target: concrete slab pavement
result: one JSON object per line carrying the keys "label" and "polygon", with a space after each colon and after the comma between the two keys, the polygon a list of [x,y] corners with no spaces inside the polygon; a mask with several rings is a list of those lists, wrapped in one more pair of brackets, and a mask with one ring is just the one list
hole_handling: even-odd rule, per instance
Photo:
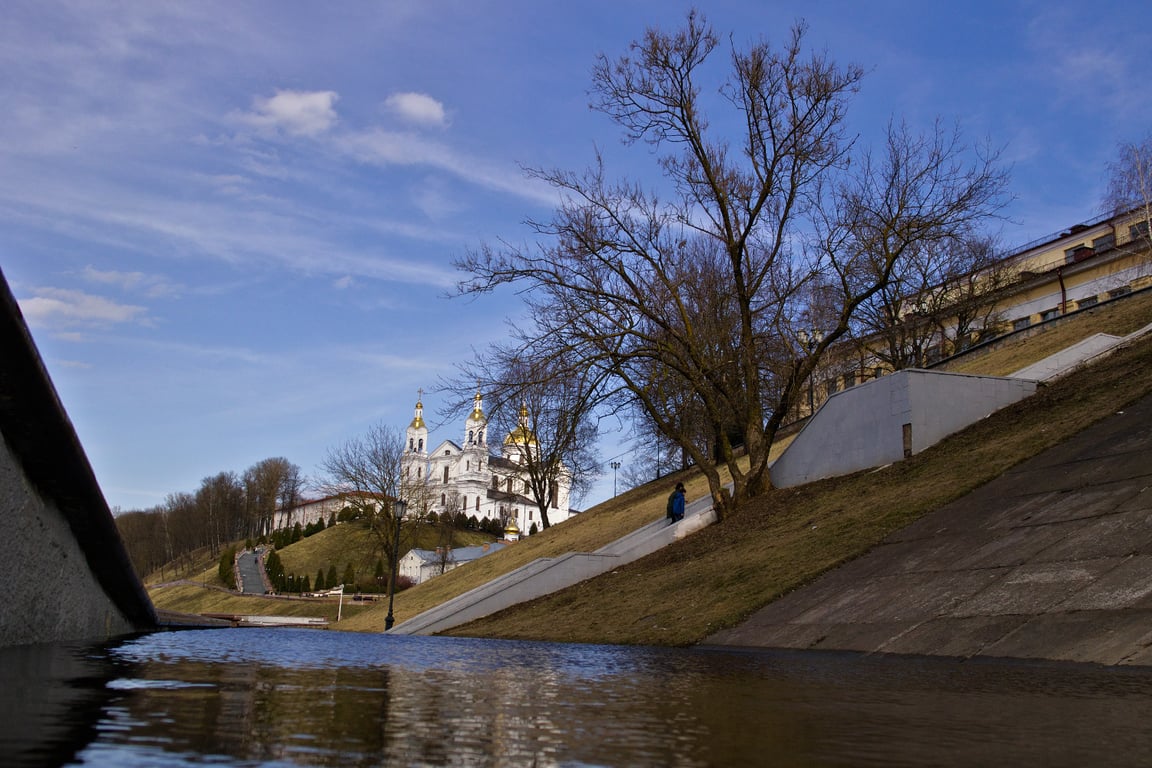
{"label": "concrete slab pavement", "polygon": [[1059,659],[1110,664],[1152,664],[1152,396],[1004,474],[998,479],[896,533],[871,552],[762,609],[742,625],[710,636],[705,645],[828,649],[886,653]]}

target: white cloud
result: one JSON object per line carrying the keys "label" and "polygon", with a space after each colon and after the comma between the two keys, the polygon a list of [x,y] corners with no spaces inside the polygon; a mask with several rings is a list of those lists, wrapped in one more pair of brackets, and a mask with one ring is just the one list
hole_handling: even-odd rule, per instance
{"label": "white cloud", "polygon": [[158,298],[173,295],[179,291],[179,287],[162,276],[150,275],[140,272],[104,271],[96,269],[89,265],[83,270],[83,275],[86,280],[93,283],[116,286],[126,292],[142,294],[150,298]]}
{"label": "white cloud", "polygon": [[393,94],[385,102],[384,106],[407,122],[425,125],[442,126],[446,123],[446,116],[443,104],[430,96],[424,94],[409,92]]}
{"label": "white cloud", "polygon": [[35,297],[19,301],[22,312],[31,325],[68,328],[83,327],[104,327],[117,324],[146,321],[146,308],[140,306],[121,304],[102,297],[74,290],[51,288],[34,289]]}
{"label": "white cloud", "polygon": [[317,91],[309,92],[286,90],[277,90],[275,95],[269,98],[257,97],[253,99],[253,111],[239,115],[243,121],[257,127],[283,131],[293,135],[316,136],[329,130],[338,120],[334,105],[339,95],[334,91]]}
{"label": "white cloud", "polygon": [[339,290],[344,290],[351,287],[356,283],[353,277],[349,275],[346,275],[333,282],[333,287]]}

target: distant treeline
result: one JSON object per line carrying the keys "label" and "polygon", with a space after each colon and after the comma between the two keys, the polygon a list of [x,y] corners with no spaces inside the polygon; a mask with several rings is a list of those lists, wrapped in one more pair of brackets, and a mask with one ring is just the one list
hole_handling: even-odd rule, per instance
{"label": "distant treeline", "polygon": [[170,494],[164,503],[150,509],[124,512],[117,515],[116,521],[134,567],[142,577],[170,564],[179,571],[192,567],[195,553],[206,550],[214,560],[229,543],[244,540],[256,540],[272,532],[276,509],[294,507],[301,502],[303,479],[298,466],[281,457],[261,460],[238,476],[235,472],[223,472],[204,479],[196,491]]}

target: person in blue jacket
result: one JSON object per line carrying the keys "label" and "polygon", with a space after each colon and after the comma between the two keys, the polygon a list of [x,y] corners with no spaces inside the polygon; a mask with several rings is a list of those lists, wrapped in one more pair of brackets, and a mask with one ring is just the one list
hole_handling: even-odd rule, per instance
{"label": "person in blue jacket", "polygon": [[677,483],[674,491],[669,497],[667,504],[667,516],[672,523],[676,523],[683,519],[685,512],[685,489],[683,483]]}

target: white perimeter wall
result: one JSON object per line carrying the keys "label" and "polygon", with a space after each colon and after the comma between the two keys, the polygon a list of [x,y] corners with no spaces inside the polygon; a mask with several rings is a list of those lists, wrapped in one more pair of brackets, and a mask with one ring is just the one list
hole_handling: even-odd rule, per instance
{"label": "white perimeter wall", "polygon": [[772,482],[779,487],[790,487],[823,478],[837,476],[884,465],[905,458],[905,425],[910,425],[910,453],[918,453],[951,434],[999,409],[1035,393],[1036,381],[914,370],[897,372],[834,394],[818,410],[772,467]]}

